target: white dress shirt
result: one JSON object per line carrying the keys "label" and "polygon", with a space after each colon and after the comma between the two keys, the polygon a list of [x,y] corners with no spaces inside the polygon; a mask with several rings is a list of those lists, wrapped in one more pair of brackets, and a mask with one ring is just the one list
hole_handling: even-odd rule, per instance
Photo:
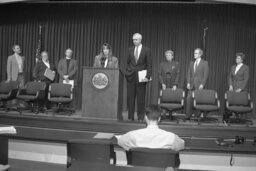
{"label": "white dress shirt", "polygon": [[161,129],[156,125],[150,125],[146,127],[147,128],[131,131],[117,138],[118,140],[118,145],[122,147],[126,150],[128,150],[132,148],[140,147],[145,148],[154,148],[167,149],[171,149],[177,151],[184,149],[184,141],[175,134]]}
{"label": "white dress shirt", "polygon": [[43,63],[48,67],[46,68],[50,68],[50,65],[48,61],[41,60],[43,61]]}
{"label": "white dress shirt", "polygon": [[235,70],[235,74],[238,72],[241,67],[242,67],[243,63],[241,63],[237,65]]}
{"label": "white dress shirt", "polygon": [[23,65],[21,56],[20,56],[16,54],[15,55],[17,61],[19,74],[20,73],[24,72],[23,71]]}
{"label": "white dress shirt", "polygon": [[139,58],[142,48],[142,44],[140,44],[140,45],[136,47],[136,45],[134,51],[134,56],[136,56],[136,48],[138,48],[138,57],[137,62],[139,59]]}

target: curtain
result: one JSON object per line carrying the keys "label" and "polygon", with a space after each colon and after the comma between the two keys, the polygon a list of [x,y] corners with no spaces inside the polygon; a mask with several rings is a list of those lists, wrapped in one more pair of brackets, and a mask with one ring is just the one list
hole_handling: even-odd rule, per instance
{"label": "curtain", "polygon": [[[128,47],[132,46],[132,37],[133,33],[138,32],[142,34],[143,38],[143,45],[148,46],[151,50],[153,65],[152,81],[147,87],[147,105],[151,103],[156,104],[158,99],[159,93],[158,71],[159,63],[164,60],[164,51],[170,49],[174,51],[175,60],[179,61],[181,69],[181,75],[178,87],[186,89],[186,78],[188,66],[193,57],[193,50],[198,47],[203,47],[203,28],[209,28],[206,32],[205,52],[203,57],[209,62],[210,71],[207,84],[207,88],[217,90],[222,103],[224,106],[224,93],[228,89],[227,78],[231,68],[235,63],[235,52],[243,52],[247,55],[244,63],[250,67],[250,79],[248,85],[249,91],[253,98],[255,94],[256,76],[256,61],[255,57],[256,51],[256,21],[254,17],[256,14],[256,7],[252,6],[233,4],[208,4],[176,3],[172,4],[132,3],[65,3],[61,4],[49,3],[36,4],[30,3],[10,4],[0,6],[0,60],[1,80],[6,79],[6,66],[7,58],[12,52],[11,48],[13,44],[20,44],[26,59],[26,65],[25,72],[27,81],[32,80],[32,72],[35,62],[36,48],[38,37],[39,26],[42,25],[42,38],[43,50],[49,51],[50,61],[57,65],[59,60],[64,57],[65,49],[70,48],[74,51],[73,57],[78,60],[79,65],[78,78],[78,106],[81,107],[82,83],[82,66],[92,66],[94,58],[99,52],[101,46],[105,41],[112,45],[114,56],[118,57],[121,71],[124,71],[126,66],[126,56]],[[126,84],[124,80],[123,110],[126,110]],[[256,101],[254,97],[254,104],[256,107]]]}

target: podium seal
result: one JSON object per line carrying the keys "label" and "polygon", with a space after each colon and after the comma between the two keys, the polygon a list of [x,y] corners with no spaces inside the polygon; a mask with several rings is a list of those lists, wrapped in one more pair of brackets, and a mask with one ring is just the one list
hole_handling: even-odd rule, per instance
{"label": "podium seal", "polygon": [[93,86],[97,89],[101,89],[101,90],[107,87],[109,82],[109,80],[107,75],[103,73],[97,73],[95,74],[94,74],[92,78],[92,82]]}

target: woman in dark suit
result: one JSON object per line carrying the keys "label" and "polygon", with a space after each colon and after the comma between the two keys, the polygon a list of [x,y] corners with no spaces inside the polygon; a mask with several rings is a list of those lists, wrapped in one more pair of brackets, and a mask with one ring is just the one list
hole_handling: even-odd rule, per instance
{"label": "woman in dark suit", "polygon": [[102,68],[118,68],[118,59],[112,55],[112,51],[111,47],[108,43],[104,43],[101,48],[100,54],[95,57],[95,58],[93,67]]}
{"label": "woman in dark suit", "polygon": [[230,72],[228,80],[229,82],[229,91],[233,91],[237,92],[246,91],[247,84],[249,79],[249,68],[247,65],[243,64],[243,62],[245,58],[245,54],[243,53],[236,53],[236,65],[233,65]]}
{"label": "woman in dark suit", "polygon": [[163,90],[164,90],[167,88],[171,88],[174,90],[176,90],[178,83],[179,79],[180,71],[179,63],[173,60],[174,58],[174,54],[172,50],[168,50],[165,52],[165,56],[166,60],[160,63],[159,72],[159,81],[161,85]]}
{"label": "woman in dark suit", "polygon": [[33,76],[35,80],[41,82],[45,82],[46,86],[45,97],[44,106],[48,108],[49,107],[48,98],[47,100],[48,90],[49,86],[53,81],[46,77],[44,74],[47,68],[53,71],[55,75],[56,71],[55,67],[51,62],[50,64],[49,59],[48,53],[47,51],[43,51],[42,53],[41,51],[41,60],[37,62],[35,67],[34,70]]}

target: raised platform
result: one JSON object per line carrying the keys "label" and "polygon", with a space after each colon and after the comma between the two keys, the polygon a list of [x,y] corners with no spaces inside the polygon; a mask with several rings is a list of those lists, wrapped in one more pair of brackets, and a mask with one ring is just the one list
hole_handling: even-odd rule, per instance
{"label": "raised platform", "polygon": [[[127,121],[107,120],[100,119],[94,118],[86,118],[82,117],[78,114],[71,116],[59,115],[53,116],[50,114],[39,114],[25,113],[21,115],[17,112],[0,112],[0,124],[5,125],[10,125],[19,126],[24,128],[28,127],[45,130],[45,136],[47,136],[47,131],[57,130],[63,133],[72,135],[72,138],[80,138],[80,133],[91,133],[104,132],[109,133],[122,134],[127,132],[131,130],[139,129],[145,127],[145,123],[131,122]],[[237,135],[253,139],[251,138],[255,137],[256,127],[255,125],[249,126],[226,126],[222,123],[216,124],[205,124],[199,125],[194,122],[182,122],[178,124],[174,122],[162,122],[160,125],[161,128],[167,131],[173,132],[177,134],[182,137],[218,137],[233,138]],[[62,139],[62,137],[65,142],[65,135],[55,135],[58,137],[53,137],[51,138]],[[29,134],[24,134],[28,136],[29,139]],[[78,137],[73,136],[78,134]]]}

